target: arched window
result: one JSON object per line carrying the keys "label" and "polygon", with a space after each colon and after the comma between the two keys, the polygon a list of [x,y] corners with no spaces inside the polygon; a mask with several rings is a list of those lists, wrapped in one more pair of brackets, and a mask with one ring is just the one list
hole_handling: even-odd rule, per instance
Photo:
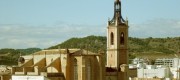
{"label": "arched window", "polygon": [[113,45],[114,45],[114,35],[111,31],[110,38],[110,44]]}
{"label": "arched window", "polygon": [[78,69],[77,60],[78,59],[74,58],[74,80],[78,80]]}
{"label": "arched window", "polygon": [[124,33],[122,32],[120,36],[120,44],[123,45],[124,45]]}
{"label": "arched window", "polygon": [[119,10],[120,6],[119,4],[116,4],[116,10]]}
{"label": "arched window", "polygon": [[86,78],[87,80],[91,80],[91,60],[89,59],[87,59],[86,66],[86,72],[87,70],[86,74]]}

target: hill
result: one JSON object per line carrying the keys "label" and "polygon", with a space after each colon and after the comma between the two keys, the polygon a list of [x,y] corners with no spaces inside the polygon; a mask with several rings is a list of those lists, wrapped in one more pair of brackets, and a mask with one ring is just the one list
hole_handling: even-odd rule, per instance
{"label": "hill", "polygon": [[47,49],[57,49],[58,47],[63,48],[77,48],[89,50],[93,52],[98,52],[99,49],[100,51],[100,49],[105,51],[106,49],[106,37],[100,36],[86,36],[88,37],[78,38],[72,38],[60,44],[53,46]]}
{"label": "hill", "polygon": [[23,55],[33,54],[32,53],[42,50],[39,48],[34,48],[20,49],[15,49],[3,48],[5,49],[0,49],[0,65],[16,65],[17,63],[18,57],[19,59],[20,54]]}
{"label": "hill", "polygon": [[[165,38],[151,38],[153,37],[145,38],[136,38],[130,37],[127,39],[129,39],[128,43],[129,47],[130,58],[139,57],[153,57],[151,58],[160,57],[165,57],[169,58],[166,56],[173,57],[174,57],[174,54],[177,53],[178,49],[180,49],[180,37],[176,37],[172,38],[169,37]],[[104,36],[86,36],[88,37],[78,38],[72,38],[68,40],[63,42],[63,43],[47,48],[50,49],[57,49],[58,47],[63,48],[76,48],[87,49],[93,52],[98,52],[99,49],[106,51],[106,37]],[[160,56],[155,56],[158,55]]]}
{"label": "hill", "polygon": [[[130,37],[127,39],[129,39],[128,43],[129,47],[128,47],[130,55],[129,54],[130,58],[136,58],[134,57],[145,58],[153,59],[160,58],[168,58],[175,57],[174,54],[178,52],[180,49],[180,37],[176,37],[158,38],[151,38],[153,37],[145,38],[136,38]],[[65,41],[61,43],[54,46],[52,46],[46,49],[57,49],[58,47],[63,48],[77,48],[89,50],[93,52],[98,52],[98,50],[104,50],[102,51],[106,52],[106,45],[107,47],[106,41],[106,37],[104,36],[86,36],[88,37],[76,38],[72,38]],[[4,48],[6,49],[0,49],[0,65],[16,65],[17,63],[17,61],[20,55],[27,55],[41,50],[40,48],[36,48],[20,49],[10,49]]]}

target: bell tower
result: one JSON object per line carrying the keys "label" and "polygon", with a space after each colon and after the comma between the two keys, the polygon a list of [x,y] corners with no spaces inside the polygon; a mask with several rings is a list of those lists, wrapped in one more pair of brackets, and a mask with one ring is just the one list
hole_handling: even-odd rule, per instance
{"label": "bell tower", "polygon": [[119,0],[115,0],[114,5],[114,15],[112,19],[107,21],[109,22],[106,24],[108,25],[107,30],[107,67],[109,67],[117,70],[117,72],[120,72],[120,74],[117,75],[123,77],[123,79],[119,77],[118,76],[118,80],[126,80],[125,77],[127,76],[126,73],[122,73],[121,74],[121,70],[120,66],[124,64],[128,64],[128,45],[127,47],[128,43],[128,20],[124,20],[121,14],[121,1]]}

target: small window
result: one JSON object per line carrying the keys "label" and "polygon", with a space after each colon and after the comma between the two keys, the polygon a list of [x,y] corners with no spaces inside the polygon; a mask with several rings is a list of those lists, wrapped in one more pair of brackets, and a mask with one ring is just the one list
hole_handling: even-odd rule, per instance
{"label": "small window", "polygon": [[120,44],[123,45],[124,45],[124,33],[122,32],[120,36]]}
{"label": "small window", "polygon": [[110,37],[110,41],[111,45],[114,45],[114,35],[111,31]]}

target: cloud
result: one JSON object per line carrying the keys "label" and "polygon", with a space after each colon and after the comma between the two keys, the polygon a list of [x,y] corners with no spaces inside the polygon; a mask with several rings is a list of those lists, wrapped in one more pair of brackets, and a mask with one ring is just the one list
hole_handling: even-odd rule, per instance
{"label": "cloud", "polygon": [[[98,25],[77,24],[73,24],[61,23],[57,24],[56,22],[56,24],[47,26],[45,25],[35,26],[31,26],[15,24],[0,24],[0,48],[27,48],[32,47],[47,48],[54,45],[58,44],[70,38],[75,37],[83,37],[91,35],[101,35],[106,36],[106,28],[107,28],[106,24]],[[140,24],[134,24],[130,22],[129,26],[129,36],[134,37],[140,37],[144,38],[149,37],[179,37],[180,35],[180,20],[166,19],[153,19],[155,20],[150,20]]]}
{"label": "cloud", "polygon": [[145,22],[141,24],[130,24],[130,36],[139,37],[179,37],[180,35],[180,20],[168,19],[153,19],[155,20],[150,20]]}
{"label": "cloud", "polygon": [[31,26],[23,25],[5,24],[1,24],[0,27],[0,45],[1,43],[0,48],[25,48],[32,47],[47,48],[54,45],[59,44],[59,43],[64,41],[70,38],[75,37],[84,37],[90,35],[104,35],[106,30],[105,29],[104,25],[93,25],[75,24],[58,24],[50,26],[42,26],[44,25],[38,26]]}

